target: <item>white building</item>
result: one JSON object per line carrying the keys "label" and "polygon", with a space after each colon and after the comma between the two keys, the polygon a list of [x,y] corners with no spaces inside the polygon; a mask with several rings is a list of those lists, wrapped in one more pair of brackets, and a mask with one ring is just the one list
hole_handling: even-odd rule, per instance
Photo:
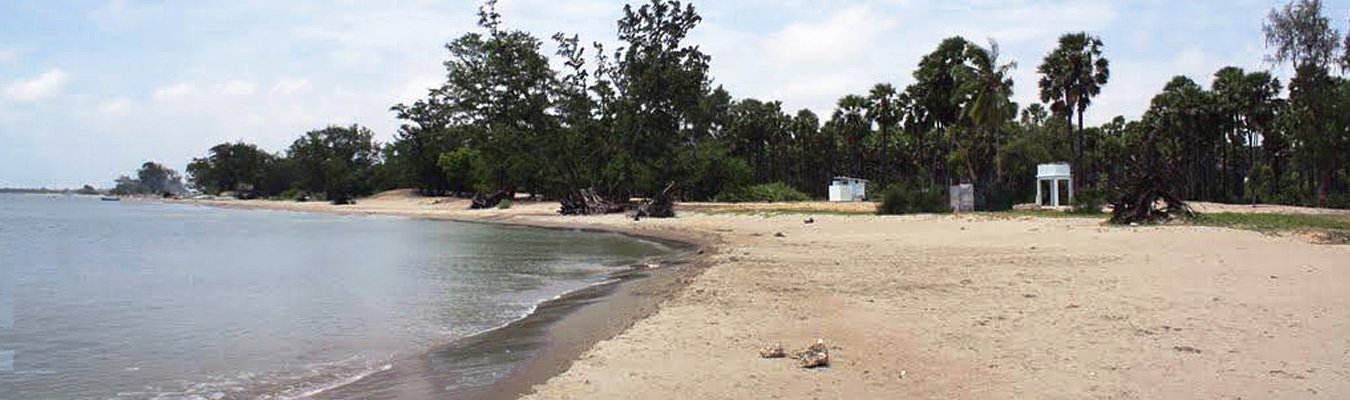
{"label": "white building", "polygon": [[831,202],[857,202],[865,200],[866,196],[866,186],[869,181],[865,179],[846,177],[835,177],[833,180],[829,190],[829,198]]}
{"label": "white building", "polygon": [[[1072,204],[1074,193],[1071,168],[1068,163],[1056,163],[1038,165],[1036,205],[1041,206],[1059,207]],[[1066,196],[1061,196],[1061,188],[1067,188]]]}

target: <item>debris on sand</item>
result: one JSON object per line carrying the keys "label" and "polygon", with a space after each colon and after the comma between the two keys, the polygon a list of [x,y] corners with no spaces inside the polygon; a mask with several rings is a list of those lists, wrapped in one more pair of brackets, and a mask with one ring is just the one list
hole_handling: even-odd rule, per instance
{"label": "debris on sand", "polygon": [[768,359],[779,358],[785,358],[787,355],[785,350],[781,344],[774,344],[763,347],[759,351],[760,357]]}
{"label": "debris on sand", "polygon": [[1203,352],[1196,348],[1189,346],[1176,346],[1173,348],[1175,351],[1188,353],[1199,354]]}
{"label": "debris on sand", "polygon": [[794,358],[796,358],[802,368],[816,368],[829,366],[829,352],[827,347],[824,343],[823,339],[818,339],[816,343],[804,349],[794,353]]}
{"label": "debris on sand", "polygon": [[782,232],[777,232],[776,234],[775,232],[775,237],[781,238],[785,238],[786,236],[786,234]]}

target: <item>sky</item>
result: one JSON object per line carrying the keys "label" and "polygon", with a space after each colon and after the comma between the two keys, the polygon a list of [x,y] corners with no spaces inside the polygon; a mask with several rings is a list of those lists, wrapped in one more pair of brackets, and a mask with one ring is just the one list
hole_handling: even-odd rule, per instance
{"label": "sky", "polygon": [[[444,80],[445,43],[475,28],[478,1],[384,0],[200,0],[0,0],[0,187],[108,187],[119,174],[131,174],[146,159],[180,169],[217,143],[243,140],[279,152],[303,132],[331,125],[361,124],[374,130],[380,140],[391,141],[400,123],[388,108],[417,100]],[[1228,65],[1286,75],[1286,68],[1266,63],[1261,25],[1269,10],[1285,1],[1245,0],[863,0],[859,1],[753,0],[693,1],[704,20],[690,39],[712,57],[713,83],[725,86],[735,97],[782,101],[788,112],[806,108],[828,117],[838,97],[863,93],[880,81],[906,87],[917,62],[944,38],[959,35],[982,44],[993,38],[1002,46],[1002,59],[1016,62],[1014,99],[1023,105],[1038,101],[1035,69],[1062,33],[1086,31],[1103,39],[1112,77],[1085,117],[1091,125],[1120,116],[1136,119],[1171,76],[1184,75],[1207,85],[1215,71]],[[546,39],[556,32],[578,33],[584,41],[613,43],[623,0],[501,0],[499,7],[506,25]],[[1350,13],[1350,0],[1326,0],[1327,13],[1343,33]]]}

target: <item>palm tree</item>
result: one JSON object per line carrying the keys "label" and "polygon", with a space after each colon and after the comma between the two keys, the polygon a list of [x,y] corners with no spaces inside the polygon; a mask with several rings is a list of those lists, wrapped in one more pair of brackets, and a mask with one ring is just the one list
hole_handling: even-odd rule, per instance
{"label": "palm tree", "polygon": [[1075,179],[1080,181],[1085,174],[1077,170],[1081,167],[1083,123],[1083,114],[1091,103],[1091,99],[1099,94],[1109,78],[1109,61],[1102,57],[1103,42],[1099,38],[1081,32],[1061,36],[1058,47],[1046,57],[1037,70],[1042,75],[1039,83],[1041,100],[1050,104],[1053,112],[1065,114],[1069,131],[1073,131],[1073,113],[1078,115],[1078,129],[1073,141]]}
{"label": "palm tree", "polygon": [[1016,62],[999,63],[1000,49],[998,43],[991,39],[987,50],[971,45],[969,58],[975,66],[975,78],[967,82],[968,92],[973,94],[971,100],[966,103],[962,113],[963,117],[972,122],[977,137],[967,143],[967,170],[972,180],[979,178],[973,162],[989,160],[993,157],[985,157],[985,150],[992,150],[992,146],[997,143],[994,133],[1015,116],[1017,107],[1010,99],[1013,93],[1013,81],[1009,75],[1017,66]]}
{"label": "palm tree", "polygon": [[839,100],[833,118],[848,147],[851,167],[849,173],[857,176],[861,171],[861,158],[860,143],[865,135],[871,130],[866,118],[866,113],[868,102],[866,98],[856,95],[848,95]]}
{"label": "palm tree", "polygon": [[879,182],[884,186],[891,171],[889,165],[891,158],[890,148],[892,148],[891,129],[897,125],[901,116],[897,91],[893,85],[880,83],[872,88],[869,94],[866,114],[866,118],[877,125],[880,133],[880,156],[878,162],[877,178],[883,182]]}

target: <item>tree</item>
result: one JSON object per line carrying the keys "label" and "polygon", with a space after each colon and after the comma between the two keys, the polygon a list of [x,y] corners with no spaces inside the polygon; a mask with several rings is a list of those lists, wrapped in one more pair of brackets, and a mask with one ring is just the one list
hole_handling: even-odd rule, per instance
{"label": "tree", "polygon": [[1327,69],[1307,62],[1302,66],[1290,84],[1289,113],[1284,117],[1297,122],[1290,123],[1292,137],[1295,141],[1294,148],[1299,150],[1297,158],[1309,172],[1307,176],[1314,179],[1318,205],[1327,206],[1335,175],[1345,164],[1346,152],[1350,150],[1350,125],[1346,115],[1350,112],[1350,81],[1330,75]]}
{"label": "tree", "polygon": [[158,194],[168,193],[175,194],[183,192],[183,187],[181,175],[176,171],[153,161],[146,161],[137,172],[137,175],[140,187],[137,193]]}
{"label": "tree", "polygon": [[801,174],[796,186],[800,190],[817,197],[824,197],[827,193],[827,187],[823,184],[832,178],[833,168],[831,162],[838,157],[838,147],[836,139],[828,135],[828,131],[822,129],[819,117],[813,112],[808,109],[799,110],[791,122],[792,137],[798,144],[798,155],[797,160],[800,164]]}
{"label": "tree", "polygon": [[[1259,138],[1267,137],[1274,128],[1274,120],[1279,103],[1278,97],[1282,89],[1280,82],[1267,72],[1254,72],[1248,73],[1240,68],[1227,67],[1216,72],[1212,86],[1227,135],[1223,149],[1221,167],[1224,171],[1225,197],[1221,200],[1232,201],[1242,194],[1243,177],[1249,184],[1255,184],[1251,173],[1256,170]],[[1241,166],[1237,159],[1243,156],[1245,152],[1246,164]]]}
{"label": "tree", "polygon": [[[1343,72],[1350,71],[1350,32],[1347,32],[1342,45],[1343,54],[1340,60],[1341,66]],[[1350,24],[1350,18],[1348,18],[1348,24]]]}
{"label": "tree", "polygon": [[970,156],[956,144],[958,139],[966,139],[973,129],[971,122],[963,113],[973,97],[977,76],[975,60],[983,50],[961,37],[952,37],[943,40],[934,51],[926,55],[920,60],[919,67],[913,74],[916,82],[906,89],[906,97],[911,100],[909,124],[913,126],[909,131],[916,137],[917,169],[931,178],[929,184],[947,183],[955,178],[955,170],[965,169]]}
{"label": "tree", "polygon": [[753,99],[746,99],[735,103],[731,109],[730,122],[727,127],[726,138],[731,150],[730,154],[747,160],[752,167],[755,184],[762,184],[783,179],[779,161],[785,156],[783,149],[784,136],[788,134],[791,118],[782,112],[781,103],[775,102],[763,102]]}
{"label": "tree", "polygon": [[288,150],[289,157],[295,162],[298,188],[314,193],[324,193],[327,199],[335,204],[348,204],[353,197],[369,194],[373,188],[370,183],[374,166],[379,162],[380,147],[373,140],[373,131],[355,124],[348,127],[333,126],[308,132],[295,141]]}
{"label": "tree", "polygon": [[1083,115],[1091,103],[1091,99],[1098,95],[1109,79],[1109,61],[1103,57],[1103,42],[1098,38],[1083,32],[1064,35],[1060,37],[1058,47],[1045,57],[1037,72],[1042,76],[1039,83],[1041,101],[1050,103],[1052,111],[1065,117],[1069,131],[1073,131],[1073,117],[1076,112],[1078,119],[1078,130],[1072,141],[1075,175],[1075,179],[1081,181],[1084,174],[1080,171],[1082,154]]}
{"label": "tree", "polygon": [[892,133],[897,129],[902,116],[899,94],[893,85],[882,83],[878,83],[869,92],[866,116],[871,123],[875,124],[880,134],[877,143],[880,154],[876,161],[878,167],[874,174],[883,186],[888,182],[887,178],[896,171],[892,168],[892,161],[891,151],[894,146],[892,137]]}
{"label": "tree", "polygon": [[849,158],[841,165],[835,165],[855,177],[862,175],[862,150],[861,145],[863,140],[871,130],[870,125],[865,116],[867,104],[866,98],[856,95],[848,95],[839,100],[832,119],[827,123],[827,129],[831,130],[831,135],[839,138],[846,152],[845,157]]}
{"label": "tree", "polygon": [[690,129],[700,114],[701,106],[709,91],[710,81],[708,74],[710,59],[698,46],[685,43],[690,33],[702,20],[693,6],[678,1],[653,0],[639,7],[624,5],[623,16],[618,22],[618,37],[623,46],[614,55],[615,63],[610,79],[615,89],[615,132],[619,133],[625,165],[621,166],[620,180],[632,183],[631,189],[636,193],[654,194],[686,173],[689,166],[678,163],[684,153],[691,151],[701,134]]}
{"label": "tree", "polygon": [[282,161],[278,157],[259,148],[255,145],[241,142],[224,143],[211,147],[206,158],[196,158],[188,164],[187,169],[191,184],[197,189],[207,193],[236,192],[245,197],[258,196],[274,196],[291,187],[288,177],[281,165]]}
{"label": "tree", "polygon": [[[559,130],[547,140],[548,144],[541,149],[547,153],[545,159],[549,161],[553,175],[560,181],[558,191],[572,193],[585,189],[593,190],[604,183],[601,178],[603,167],[614,150],[605,139],[609,135],[607,119],[598,113],[604,93],[608,93],[607,83],[600,79],[592,79],[603,74],[598,71],[594,72],[587,68],[585,53],[586,48],[581,46],[578,35],[569,36],[559,33],[552,36],[558,47],[556,53],[564,62],[564,72],[554,82],[553,94],[555,111]],[[605,187],[600,191],[608,195],[613,187]],[[596,62],[597,66],[603,68],[604,62]]]}
{"label": "tree", "polygon": [[1340,45],[1338,32],[1330,26],[1330,20],[1323,15],[1323,5],[1321,0],[1292,0],[1281,9],[1271,9],[1263,28],[1266,43],[1272,52],[1267,58],[1274,63],[1290,62],[1296,70],[1307,64],[1326,68],[1334,60],[1336,51]]}
{"label": "tree", "polygon": [[456,192],[490,192],[490,177],[481,153],[475,149],[464,147],[451,152],[443,153],[439,156],[438,164],[447,182],[447,188]]}
{"label": "tree", "polygon": [[973,79],[966,80],[964,90],[971,93],[971,99],[963,106],[962,115],[971,122],[974,135],[961,143],[967,157],[966,168],[969,179],[975,181],[984,176],[997,151],[996,147],[999,142],[997,132],[1013,119],[1017,113],[1016,104],[1011,101],[1013,90],[1013,81],[1009,75],[1012,69],[1016,68],[1016,62],[1000,63],[999,58],[1000,54],[997,42],[991,40],[987,50],[972,46],[968,49],[969,57],[975,66]]}
{"label": "tree", "polygon": [[554,86],[554,74],[541,50],[541,41],[525,31],[504,29],[494,0],[489,0],[479,10],[481,32],[468,33],[445,45],[451,57],[444,64],[448,79],[441,87],[431,90],[427,98],[410,105],[397,105],[393,109],[400,117],[413,123],[402,128],[396,148],[403,150],[399,157],[406,157],[408,173],[427,192],[433,193],[450,188],[439,163],[441,154],[454,151],[463,146],[472,146],[482,154],[490,188],[511,194],[521,187],[528,187],[537,192],[546,189],[546,164],[534,159],[541,149],[543,139],[556,132],[556,121],[548,115]]}

